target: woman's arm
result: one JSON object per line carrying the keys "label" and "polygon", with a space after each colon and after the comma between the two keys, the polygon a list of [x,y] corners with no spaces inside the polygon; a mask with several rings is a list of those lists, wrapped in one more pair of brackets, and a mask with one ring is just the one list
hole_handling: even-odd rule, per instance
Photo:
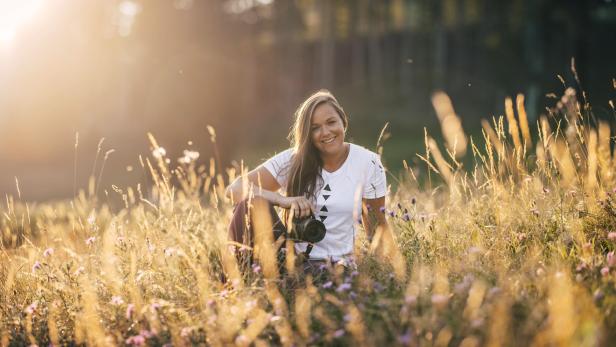
{"label": "woman's arm", "polygon": [[246,174],[247,185],[243,183],[242,176],[237,177],[226,189],[226,196],[231,199],[234,204],[248,197],[248,193],[252,191],[254,197],[259,197],[264,199],[276,206],[292,209],[295,216],[306,217],[315,212],[313,207],[305,197],[287,197],[276,192],[280,189],[280,185],[269,171],[264,166],[260,166]]}
{"label": "woman's arm", "polygon": [[384,210],[385,204],[385,196],[380,198],[372,199],[363,199],[362,214],[362,222],[368,238],[371,242],[374,234],[378,227],[387,228],[388,226]]}
{"label": "woman's arm", "polygon": [[271,173],[264,166],[260,166],[246,174],[246,185],[243,181],[242,176],[238,176],[226,189],[226,196],[231,199],[234,204],[246,198],[251,190],[253,191],[254,195],[262,198],[277,206],[280,205],[280,200],[282,197],[277,191],[281,187]]}

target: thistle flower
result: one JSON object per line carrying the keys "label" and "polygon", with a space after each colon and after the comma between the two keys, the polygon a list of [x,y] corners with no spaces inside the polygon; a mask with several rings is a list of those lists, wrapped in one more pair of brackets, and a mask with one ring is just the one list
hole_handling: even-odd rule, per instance
{"label": "thistle flower", "polygon": [[44,258],[45,257],[49,257],[54,254],[54,249],[50,247],[51,248],[47,248],[43,253]]}
{"label": "thistle flower", "polygon": [[350,283],[342,283],[336,290],[336,292],[340,293],[351,289],[351,287],[352,287]]}
{"label": "thistle flower", "polygon": [[42,264],[38,261],[35,261],[35,262],[32,267],[32,271],[33,273],[42,268]]}

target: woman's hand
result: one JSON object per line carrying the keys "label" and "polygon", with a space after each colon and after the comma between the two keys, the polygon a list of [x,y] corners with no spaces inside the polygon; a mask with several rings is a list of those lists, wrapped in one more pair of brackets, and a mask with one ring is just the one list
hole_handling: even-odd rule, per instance
{"label": "woman's hand", "polygon": [[296,197],[281,197],[279,202],[279,206],[286,209],[290,209],[291,212],[294,217],[302,218],[310,216],[312,214],[314,214],[315,208],[309,200],[302,196]]}

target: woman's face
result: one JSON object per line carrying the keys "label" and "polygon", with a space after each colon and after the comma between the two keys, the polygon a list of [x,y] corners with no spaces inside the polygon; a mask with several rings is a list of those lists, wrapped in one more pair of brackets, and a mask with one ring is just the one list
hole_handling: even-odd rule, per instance
{"label": "woman's face", "polygon": [[345,131],[341,116],[338,113],[334,107],[328,103],[322,103],[315,108],[311,121],[311,134],[310,134],[312,142],[321,155],[331,155],[340,153],[340,151],[344,151],[344,139]]}

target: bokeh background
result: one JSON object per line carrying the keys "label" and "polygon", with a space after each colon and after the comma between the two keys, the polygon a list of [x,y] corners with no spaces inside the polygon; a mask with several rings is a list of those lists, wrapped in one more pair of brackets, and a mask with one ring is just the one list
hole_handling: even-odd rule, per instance
{"label": "bokeh background", "polygon": [[[429,98],[436,89],[448,92],[467,132],[476,139],[480,133],[479,119],[504,114],[504,97],[524,93],[531,123],[564,92],[565,85],[579,88],[571,72],[572,58],[597,117],[615,118],[607,102],[615,97],[616,57],[616,4],[610,0],[379,0],[87,0],[0,0],[0,193],[16,195],[17,176],[22,199],[37,200],[72,197],[76,187],[86,187],[89,175],[99,175],[103,153],[111,150],[102,175],[102,188],[134,184],[145,179],[137,156],[151,153],[146,132],[153,134],[175,164],[185,148],[200,152],[198,162],[207,164],[217,150],[221,165],[231,166],[243,159],[250,167],[289,145],[286,138],[295,108],[307,95],[322,87],[333,91],[351,116],[350,137],[355,142],[374,150],[381,128],[388,122],[390,136],[384,146],[384,160],[394,176],[404,160],[416,163],[415,152],[422,151],[424,126],[435,136],[441,133]],[[211,141],[208,124],[216,130],[216,147]],[[97,149],[102,137],[101,154],[95,164]]]}

